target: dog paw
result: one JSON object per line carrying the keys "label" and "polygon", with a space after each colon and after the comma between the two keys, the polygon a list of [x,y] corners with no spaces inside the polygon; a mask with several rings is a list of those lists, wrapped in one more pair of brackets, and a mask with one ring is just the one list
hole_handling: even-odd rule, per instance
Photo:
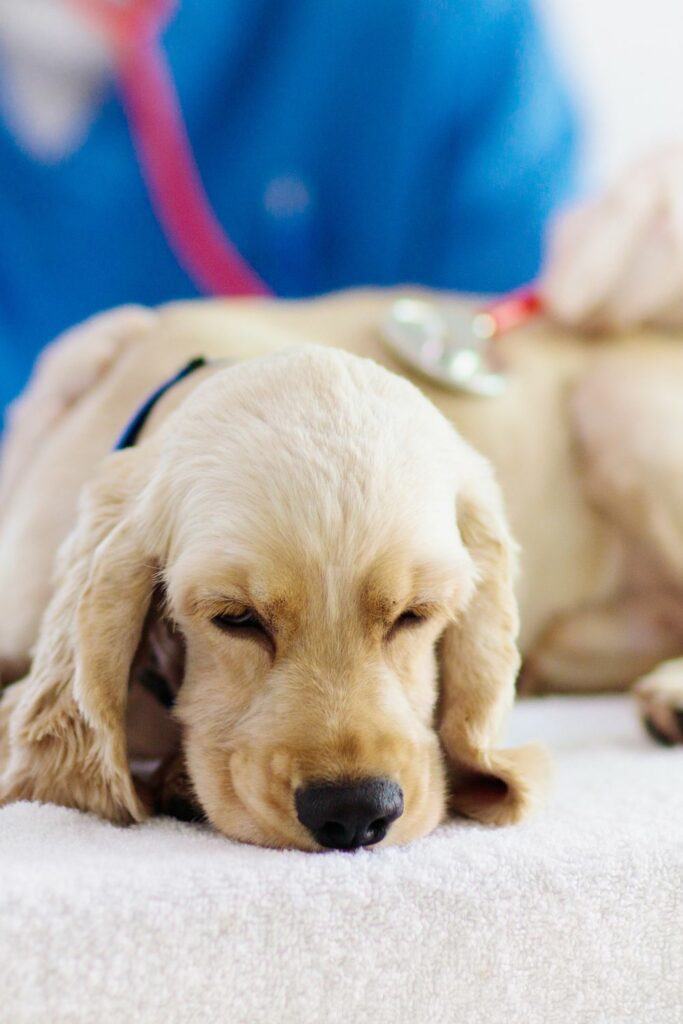
{"label": "dog paw", "polygon": [[664,663],[643,677],[634,685],[633,692],[646,730],[653,739],[665,745],[683,744],[683,657]]}

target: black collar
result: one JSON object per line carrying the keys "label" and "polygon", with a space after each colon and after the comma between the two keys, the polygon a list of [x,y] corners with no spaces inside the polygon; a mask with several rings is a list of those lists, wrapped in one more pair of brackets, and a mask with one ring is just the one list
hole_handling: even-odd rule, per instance
{"label": "black collar", "polygon": [[204,357],[196,357],[191,360],[172,377],[163,383],[148,397],[131,418],[115,444],[114,450],[121,450],[134,446],[138,439],[139,435],[155,405],[174,385],[197,370],[209,364],[209,360]]}

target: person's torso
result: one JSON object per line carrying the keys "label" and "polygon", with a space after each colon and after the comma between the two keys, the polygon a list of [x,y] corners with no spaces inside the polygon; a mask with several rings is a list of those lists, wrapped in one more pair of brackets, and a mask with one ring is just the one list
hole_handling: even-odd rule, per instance
{"label": "person's torso", "polygon": [[[407,281],[455,287],[472,284],[468,269],[474,219],[463,227],[461,254],[449,261],[449,280],[444,280],[441,235],[450,216],[457,154],[473,131],[472,106],[489,74],[491,11],[468,2],[449,10],[448,37],[435,41],[435,3],[347,1],[343,3],[185,0],[163,36],[202,179],[222,226],[247,260],[279,296],[303,296],[361,283],[384,285]],[[22,381],[35,353],[58,332],[96,311],[125,302],[154,303],[197,294],[195,287],[178,264],[153,213],[135,158],[123,111],[110,83],[82,142],[60,160],[48,162],[31,157],[0,121],[0,339],[4,384],[0,408]],[[507,287],[511,272],[492,263],[489,271],[478,274],[481,288]],[[518,273],[527,273],[523,258]]]}

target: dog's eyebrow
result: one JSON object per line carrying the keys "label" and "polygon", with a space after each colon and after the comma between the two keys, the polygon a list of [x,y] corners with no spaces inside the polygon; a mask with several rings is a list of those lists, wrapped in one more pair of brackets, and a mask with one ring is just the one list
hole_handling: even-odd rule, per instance
{"label": "dog's eyebrow", "polygon": [[226,581],[208,581],[198,584],[185,581],[177,588],[174,595],[177,605],[185,613],[190,615],[209,614],[217,614],[231,605],[249,605],[249,592],[247,587],[236,578],[226,585]]}
{"label": "dog's eyebrow", "polygon": [[465,561],[444,559],[438,562],[421,563],[410,568],[399,569],[397,563],[386,562],[375,567],[366,579],[362,594],[362,599],[368,614],[379,621],[390,621],[399,613],[410,607],[421,608],[434,614],[445,612],[452,613],[460,595],[464,602],[468,599],[472,584],[471,574]]}
{"label": "dog's eyebrow", "polygon": [[451,599],[455,588],[451,588],[447,590],[435,591],[420,591],[411,595],[406,603],[408,607],[418,609],[424,610],[425,614],[437,613],[451,608]]}
{"label": "dog's eyebrow", "polygon": [[265,594],[251,591],[247,586],[236,583],[227,587],[214,589],[205,587],[189,588],[181,597],[181,605],[188,614],[210,617],[233,609],[250,608],[257,612],[264,622],[270,623],[287,613],[289,605],[285,597]]}

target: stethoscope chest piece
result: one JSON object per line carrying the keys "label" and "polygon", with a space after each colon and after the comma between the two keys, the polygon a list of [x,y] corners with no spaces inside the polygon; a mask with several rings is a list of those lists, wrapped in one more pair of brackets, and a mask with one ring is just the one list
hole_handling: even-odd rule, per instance
{"label": "stethoscope chest piece", "polygon": [[391,352],[404,364],[431,380],[450,390],[490,397],[502,394],[507,386],[507,379],[501,367],[495,344],[487,327],[486,314],[480,315],[469,312],[456,303],[427,301],[422,299],[402,298],[393,303],[382,325],[382,337]]}

